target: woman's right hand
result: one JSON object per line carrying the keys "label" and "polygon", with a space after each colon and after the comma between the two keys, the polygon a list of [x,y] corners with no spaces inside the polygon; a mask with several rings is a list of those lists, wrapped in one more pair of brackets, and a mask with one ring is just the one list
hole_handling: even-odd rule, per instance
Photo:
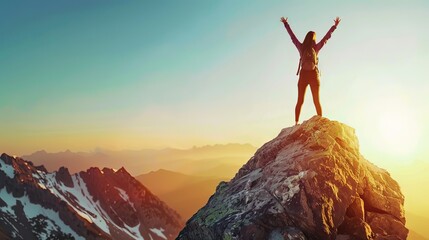
{"label": "woman's right hand", "polygon": [[282,16],[280,21],[285,24],[287,23],[287,17],[285,18],[283,17]]}
{"label": "woman's right hand", "polygon": [[341,20],[339,17],[337,17],[334,19],[334,23],[335,27],[337,27]]}

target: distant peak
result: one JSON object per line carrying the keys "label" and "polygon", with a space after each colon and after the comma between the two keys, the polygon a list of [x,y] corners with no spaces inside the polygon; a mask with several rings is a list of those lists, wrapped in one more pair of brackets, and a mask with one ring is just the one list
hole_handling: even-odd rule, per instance
{"label": "distant peak", "polygon": [[47,154],[46,150],[40,150],[33,153],[34,154]]}
{"label": "distant peak", "polygon": [[69,187],[73,187],[73,182],[71,178],[71,176],[68,169],[65,167],[60,167],[55,176],[55,178],[59,181],[65,183],[63,184]]}
{"label": "distant peak", "polygon": [[189,175],[179,172],[169,170],[165,169],[159,169],[155,171],[151,171],[145,174],[141,174],[144,175],[151,175],[166,176],[189,176]]}
{"label": "distant peak", "polygon": [[4,153],[0,156],[3,161],[7,164],[11,164],[15,159],[16,158],[5,153]]}
{"label": "distant peak", "polygon": [[126,169],[122,166],[121,168],[116,171],[116,173],[124,173],[130,175]]}
{"label": "distant peak", "polygon": [[101,170],[103,174],[111,174],[116,172],[117,171],[111,168],[110,168],[105,167]]}
{"label": "distant peak", "polygon": [[67,167],[61,166],[58,171],[59,172],[69,173],[69,171]]}
{"label": "distant peak", "polygon": [[89,174],[102,174],[102,171],[97,167],[90,167],[86,172]]}
{"label": "distant peak", "polygon": [[150,173],[173,173],[175,172],[165,169],[161,169],[163,168],[159,169],[155,171],[151,171]]}

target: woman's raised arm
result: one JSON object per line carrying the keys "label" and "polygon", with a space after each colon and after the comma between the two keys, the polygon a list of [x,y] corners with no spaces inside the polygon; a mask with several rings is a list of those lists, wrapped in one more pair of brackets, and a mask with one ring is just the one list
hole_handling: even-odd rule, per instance
{"label": "woman's raised arm", "polygon": [[280,21],[283,23],[292,40],[293,44],[297,47],[298,51],[301,51],[301,44],[297,38],[296,37],[292,30],[287,21],[287,18],[281,17]]}
{"label": "woman's raised arm", "polygon": [[336,17],[336,19],[334,19],[334,25],[330,28],[326,34],[316,45],[316,50],[318,53],[321,49],[326,43],[330,38],[333,32],[334,32],[341,20],[339,17]]}

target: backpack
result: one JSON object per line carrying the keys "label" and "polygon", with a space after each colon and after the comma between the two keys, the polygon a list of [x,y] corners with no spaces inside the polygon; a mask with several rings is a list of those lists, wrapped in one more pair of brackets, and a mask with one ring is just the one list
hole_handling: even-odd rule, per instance
{"label": "backpack", "polygon": [[297,75],[299,74],[300,70],[300,69],[307,70],[313,70],[317,67],[318,61],[317,53],[316,52],[314,48],[312,46],[312,48],[305,50],[301,56],[298,68]]}

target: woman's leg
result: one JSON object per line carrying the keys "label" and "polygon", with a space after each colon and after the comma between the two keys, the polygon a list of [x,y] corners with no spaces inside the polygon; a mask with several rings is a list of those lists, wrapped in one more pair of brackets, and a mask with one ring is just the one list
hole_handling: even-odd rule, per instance
{"label": "woman's leg", "polygon": [[311,82],[310,85],[311,90],[314,104],[316,109],[317,115],[322,116],[322,108],[320,103],[319,94],[320,84],[317,78],[317,81]]}
{"label": "woman's leg", "polygon": [[298,98],[295,109],[295,124],[298,124],[301,108],[303,104],[304,100],[305,92],[308,84],[303,81],[300,79],[298,83]]}

